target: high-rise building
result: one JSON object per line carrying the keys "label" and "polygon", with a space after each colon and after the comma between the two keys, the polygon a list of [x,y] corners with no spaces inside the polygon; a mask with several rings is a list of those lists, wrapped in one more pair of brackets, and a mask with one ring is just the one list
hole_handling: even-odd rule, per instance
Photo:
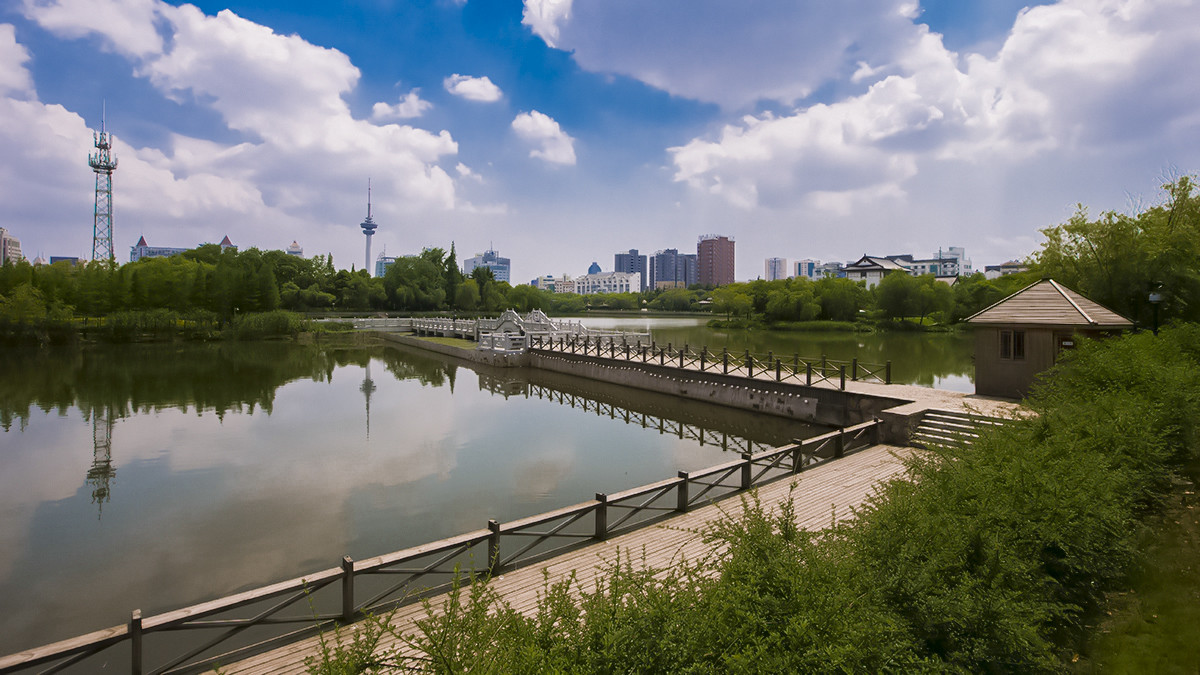
{"label": "high-rise building", "polygon": [[698,267],[698,280],[700,284],[718,286],[733,283],[735,279],[735,243],[733,239],[723,235],[710,234],[701,236],[698,241],[697,249]]}
{"label": "high-rise building", "polygon": [[11,262],[15,263],[24,259],[21,248],[20,242],[18,238],[10,234],[8,230],[0,227],[0,265]]}
{"label": "high-rise building", "polygon": [[291,245],[286,248],[286,254],[298,257],[303,257],[303,250],[301,246],[294,240]]}
{"label": "high-rise building", "polygon": [[631,274],[636,273],[640,275],[642,291],[646,290],[648,279],[648,263],[647,256],[639,254],[638,249],[631,249],[626,252],[616,253],[614,256],[614,271],[627,273]]}
{"label": "high-rise building", "polygon": [[788,278],[788,270],[787,259],[783,258],[774,257],[772,258],[767,258],[765,262],[765,279],[768,281],[774,281]]}
{"label": "high-rise building", "polygon": [[495,280],[510,282],[510,259],[499,256],[495,250],[490,249],[471,258],[465,259],[463,265],[463,272],[464,276],[470,276],[476,267],[485,267],[491,269]]}
{"label": "high-rise building", "polygon": [[697,283],[697,257],[693,254],[680,254],[677,249],[666,249],[655,252],[649,259],[649,280],[648,287],[652,289],[673,288],[686,288]]}
{"label": "high-rise building", "polygon": [[804,259],[795,262],[794,267],[794,276],[812,279],[821,278],[818,269],[821,263],[817,260],[808,259]]}
{"label": "high-rise building", "polygon": [[388,268],[396,262],[396,257],[386,255],[386,251],[381,251],[379,255],[377,256],[374,269],[374,276],[379,278],[386,276]]}

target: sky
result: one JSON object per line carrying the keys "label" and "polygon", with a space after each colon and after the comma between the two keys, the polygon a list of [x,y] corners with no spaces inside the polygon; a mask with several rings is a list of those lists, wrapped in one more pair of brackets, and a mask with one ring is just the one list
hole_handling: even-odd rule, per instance
{"label": "sky", "polygon": [[195,5],[151,0],[4,0],[0,13],[0,224],[20,239],[26,255],[91,257],[95,177],[86,161],[101,123],[115,138],[113,245],[120,262],[142,235],[151,246],[189,247],[228,236],[240,248],[283,249],[296,240],[308,256],[331,253],[337,268],[362,268],[368,179],[376,224],[371,254],[411,255],[426,247],[455,248],[460,260],[490,248],[511,259],[514,284],[547,274],[583,275],[592,261],[611,271],[615,252],[693,251],[701,234],[724,234],[736,240],[736,278],[759,278],[767,257],[848,262],[866,254],[932,256],[949,246],[962,246],[977,268],[1027,256],[1044,241],[1038,230],[1067,221],[1080,203],[1092,213],[1135,211],[1161,201],[1161,183],[1200,170],[1200,33],[1200,0],[921,1],[633,0],[203,0]]}

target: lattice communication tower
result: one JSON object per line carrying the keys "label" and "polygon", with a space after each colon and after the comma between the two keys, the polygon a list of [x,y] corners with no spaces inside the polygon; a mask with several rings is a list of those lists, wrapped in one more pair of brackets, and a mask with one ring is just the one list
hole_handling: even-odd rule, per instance
{"label": "lattice communication tower", "polygon": [[92,260],[107,259],[111,261],[115,259],[112,230],[112,174],[119,162],[111,153],[112,143],[116,139],[105,131],[103,116],[100,133],[94,132],[94,144],[97,152],[88,156],[88,162],[96,175],[94,223]]}

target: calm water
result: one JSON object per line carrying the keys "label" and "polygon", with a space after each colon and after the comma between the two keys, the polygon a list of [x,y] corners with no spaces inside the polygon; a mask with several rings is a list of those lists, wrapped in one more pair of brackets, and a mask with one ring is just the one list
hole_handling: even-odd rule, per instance
{"label": "calm water", "polygon": [[892,361],[892,381],[974,394],[973,336],[968,333],[882,333],[878,334],[795,332],[778,332],[758,330],[717,330],[706,327],[707,318],[655,318],[637,319],[583,318],[582,323],[592,327],[648,332],[658,343],[687,344],[697,351],[704,346],[719,353],[722,347],[739,354],[748,349],[754,354],[773,352],[778,358],[789,359],[797,353],[803,358],[819,358],[822,354],[831,359],[848,360],[858,358],[860,362],[879,364]]}
{"label": "calm water", "polygon": [[596,491],[613,492],[731,459],[721,449],[609,417],[613,406],[772,445],[819,432],[818,428],[546,373],[479,369],[398,348],[325,348],[287,343],[200,345],[143,345],[64,350],[8,351],[0,362],[0,559],[0,655],[126,621],[133,607],[151,614],[336,565],[344,553],[359,559],[486,526],[487,518],[509,520],[590,499]]}

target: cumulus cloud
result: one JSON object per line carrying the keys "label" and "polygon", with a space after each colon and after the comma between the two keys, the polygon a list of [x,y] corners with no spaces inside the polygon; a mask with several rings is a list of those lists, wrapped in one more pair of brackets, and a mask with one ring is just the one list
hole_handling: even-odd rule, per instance
{"label": "cumulus cloud", "polygon": [[[447,131],[433,132],[397,124],[378,124],[354,118],[343,96],[356,87],[360,73],[344,53],[309,43],[296,35],[284,36],[226,10],[211,16],[190,5],[176,7],[157,0],[102,0],[104,12],[96,11],[96,1],[70,0],[26,3],[26,16],[51,32],[62,37],[94,36],[130,61],[134,75],[147,79],[162,95],[185,104],[210,108],[246,140],[229,145],[174,134],[158,147],[118,147],[121,164],[116,176],[118,225],[134,222],[155,223],[165,215],[180,218],[180,227],[204,227],[213,222],[255,222],[269,240],[246,245],[270,245],[297,237],[298,228],[326,228],[356,207],[360,178],[375,176],[383,210],[388,202],[414,212],[450,210],[457,207],[454,179],[438,164],[459,149]],[[71,127],[71,143],[61,148],[46,123],[30,125],[42,137],[23,139],[24,153],[41,156],[37,164],[78,163],[81,149],[90,146],[90,134],[79,117],[62,110],[54,123]],[[393,119],[429,108],[414,90],[395,105],[375,109],[376,119]],[[64,155],[50,162],[45,156],[53,148]],[[0,58],[5,58],[4,38],[0,33]],[[195,240],[202,241],[218,235],[208,232]],[[346,194],[345,203],[329,194]],[[36,111],[24,116],[36,120]]]}
{"label": "cumulus cloud", "polygon": [[161,53],[164,45],[155,23],[162,5],[161,0],[53,0],[49,2],[42,0],[24,0],[25,15],[36,20],[42,27],[60,36],[75,38],[97,35],[103,38],[108,49],[126,56],[141,57]]}
{"label": "cumulus cloud", "polygon": [[372,109],[372,120],[383,121],[414,118],[419,117],[432,107],[432,103],[419,98],[419,89],[414,89],[403,97],[395,104],[389,104],[382,102],[376,102]]}
{"label": "cumulus cloud", "polygon": [[[1173,125],[1192,124],[1183,118],[1200,104],[1200,77],[1170,67],[1174,56],[1200,49],[1200,35],[1184,27],[1200,22],[1200,8],[1102,0],[1067,0],[1021,12],[1002,50],[992,59],[974,53],[962,58],[944,48],[940,37],[921,25],[892,60],[875,67],[859,65],[863,79],[885,70],[893,73],[870,85],[865,93],[780,116],[757,115],[726,126],[715,136],[670,149],[677,180],[743,207],[811,207],[844,214],[857,200],[904,199],[908,181],[940,161],[1011,167],[1052,151],[1075,156],[1130,142],[1129,133],[1155,139]],[[1136,116],[1147,116],[1149,124],[1129,124]]]}
{"label": "cumulus cloud", "polygon": [[746,109],[762,98],[792,104],[828,82],[848,76],[857,62],[883,63],[916,31],[909,14],[914,3],[900,0],[846,0],[836,3],[747,0],[735,4],[722,0],[584,0],[574,3],[549,0],[525,0],[525,23],[549,45],[570,51],[578,65],[591,71],[624,74],[676,95],[718,103],[729,110]]}
{"label": "cumulus cloud", "polygon": [[563,131],[554,119],[536,110],[526,113],[520,113],[513,120],[512,127],[519,137],[538,146],[529,153],[531,157],[539,158],[554,164],[575,165],[574,139]]}
{"label": "cumulus cloud", "polygon": [[496,102],[502,97],[502,91],[487,77],[475,77],[457,74],[444,79],[444,88],[450,93],[469,100],[483,102]]}
{"label": "cumulus cloud", "polygon": [[30,59],[30,53],[16,41],[15,28],[10,24],[0,24],[0,95],[17,94],[24,94],[32,91],[33,85],[29,72],[25,65]]}
{"label": "cumulus cloud", "polygon": [[551,47],[556,47],[559,34],[559,24],[570,19],[573,0],[525,0],[523,11],[522,24],[530,27],[533,33],[539,36]]}

